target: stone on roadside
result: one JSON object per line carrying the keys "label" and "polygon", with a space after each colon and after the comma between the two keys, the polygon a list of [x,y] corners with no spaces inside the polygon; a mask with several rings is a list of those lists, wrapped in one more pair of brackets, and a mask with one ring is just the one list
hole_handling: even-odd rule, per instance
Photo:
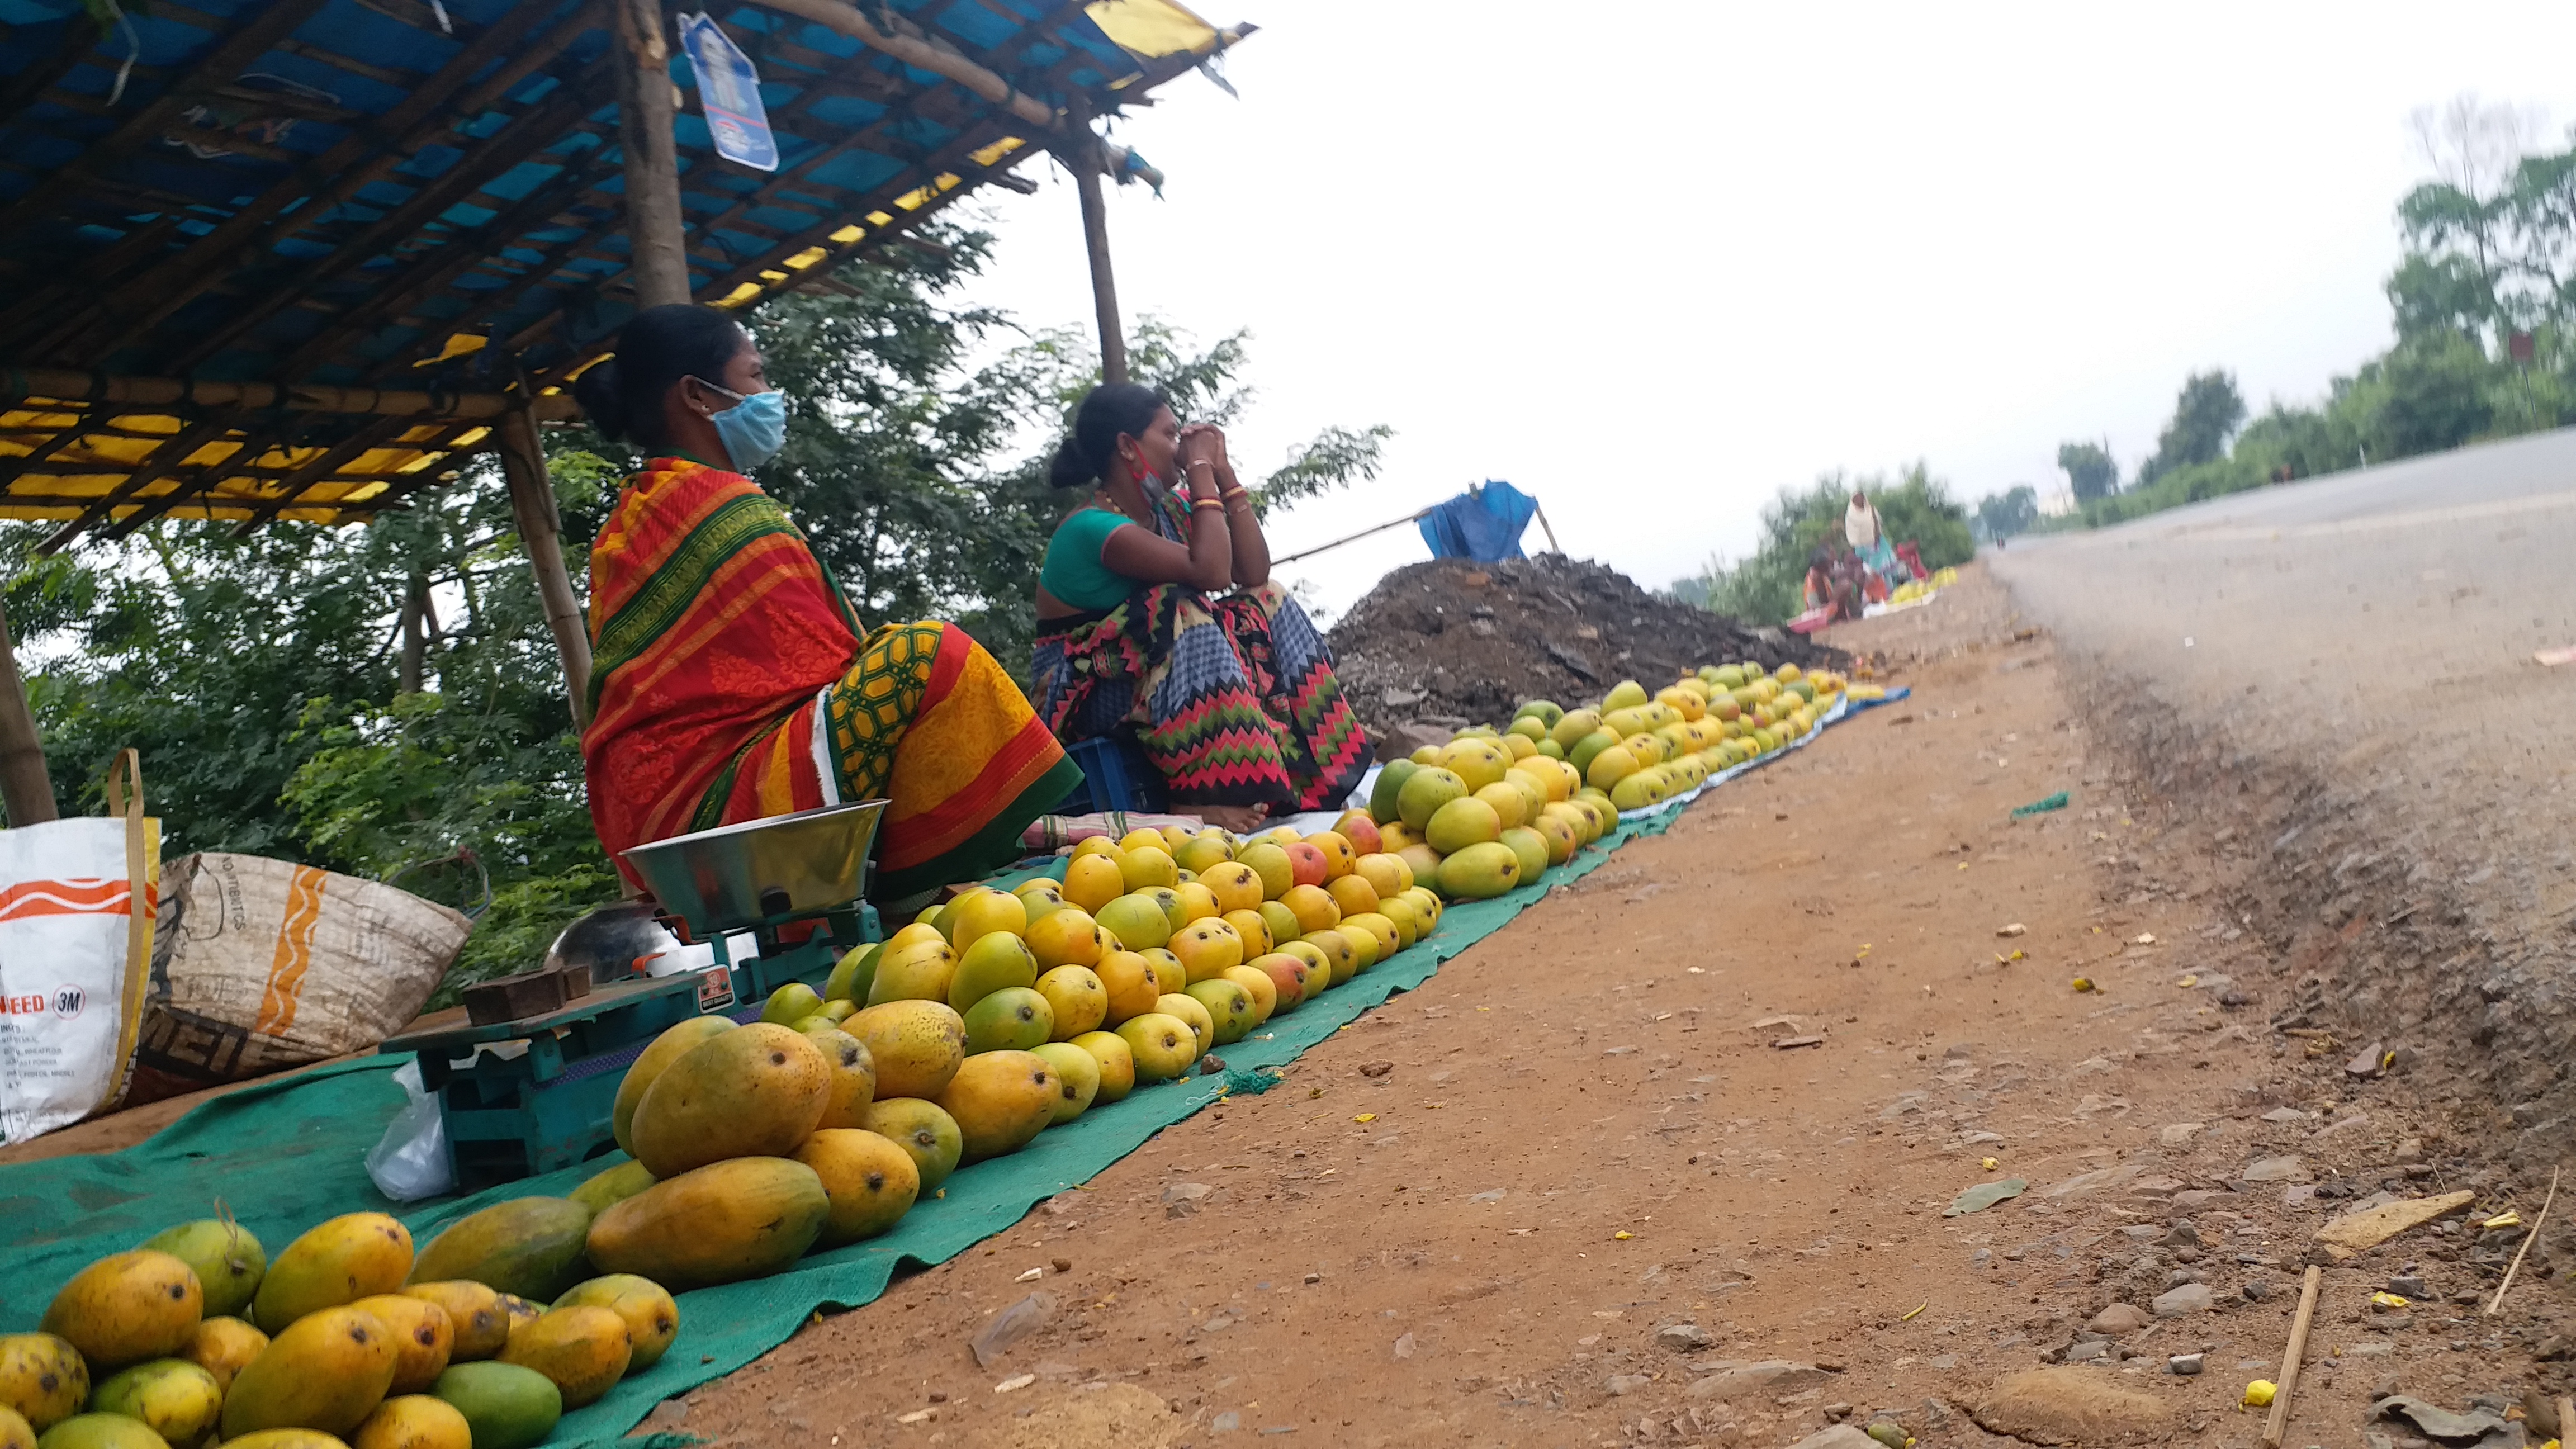
{"label": "stone on roadside", "polygon": [[1652,1381],[1651,1376],[1642,1374],[1609,1375],[1604,1385],[1605,1391],[1613,1396],[1624,1396],[1648,1386]]}
{"label": "stone on roadside", "polygon": [[2189,1314],[2209,1311],[2215,1306],[2212,1291],[2206,1283],[2185,1283],[2156,1297],[2152,1303],[2153,1313],[2160,1318],[2180,1317]]}
{"label": "stone on roadside", "polygon": [[2166,1146],[2185,1146],[2194,1134],[2205,1125],[2198,1122],[2182,1122],[2165,1125],[2159,1129],[2159,1144]]}
{"label": "stone on roadside", "polygon": [[1882,1449],[1881,1445],[1867,1434],[1846,1424],[1835,1424],[1792,1445],[1790,1449]]}
{"label": "stone on roadside", "polygon": [[2203,1370],[2203,1356],[2200,1352],[2168,1356],[2168,1371],[2177,1376],[2199,1376]]}
{"label": "stone on roadside", "polygon": [[1831,1381],[1831,1372],[1817,1365],[1784,1360],[1744,1361],[1719,1359],[1695,1362],[1689,1367],[1700,1376],[1687,1391],[1693,1397],[1731,1399],[1757,1393],[1784,1394],[1818,1386]]}
{"label": "stone on roadside", "polygon": [[2242,1170],[2240,1176],[2243,1181],[2260,1183],[2305,1181],[2309,1173],[2298,1155],[2290,1154],[2255,1159]]}
{"label": "stone on roadside", "polygon": [[1696,1352],[1712,1346],[1713,1340],[1710,1335],[1696,1324],[1680,1323],[1663,1326],[1657,1330],[1656,1341],[1659,1347],[1678,1352]]}
{"label": "stone on roadside", "polygon": [[2375,1079],[2383,1074],[2386,1051],[2383,1043],[2375,1042],[2346,1061],[2343,1068],[2347,1075],[2357,1079]]}
{"label": "stone on roadside", "polygon": [[2115,1302],[2094,1315],[2087,1325],[2089,1331],[2110,1335],[2132,1332],[2145,1327],[2153,1320],[2150,1314],[2137,1306],[2124,1302]]}
{"label": "stone on roadside", "polygon": [[2126,1442],[2163,1441],[2176,1430],[2174,1414],[2160,1399],[2116,1384],[2105,1374],[2059,1368],[2030,1370],[2006,1376],[1972,1410],[1972,1418],[1987,1431],[2041,1444],[2094,1446]]}

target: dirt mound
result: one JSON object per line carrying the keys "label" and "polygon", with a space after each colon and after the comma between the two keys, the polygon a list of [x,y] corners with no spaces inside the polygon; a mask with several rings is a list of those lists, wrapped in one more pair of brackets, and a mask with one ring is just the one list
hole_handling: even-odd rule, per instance
{"label": "dirt mound", "polygon": [[1620,679],[1634,677],[1653,689],[1705,664],[1755,660],[1772,669],[1784,662],[1835,665],[1841,653],[1777,629],[1758,628],[1647,592],[1627,576],[1598,563],[1552,555],[1488,565],[1435,559],[1388,573],[1330,632],[1340,677],[1359,716],[1381,737],[1408,721],[1451,727],[1480,721],[1499,725],[1522,700],[1541,696],[1566,704],[1596,698]]}

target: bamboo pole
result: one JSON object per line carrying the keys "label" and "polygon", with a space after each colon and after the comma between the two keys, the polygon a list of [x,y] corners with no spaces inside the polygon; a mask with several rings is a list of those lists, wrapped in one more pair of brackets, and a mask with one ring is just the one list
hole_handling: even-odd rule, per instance
{"label": "bamboo pole", "polygon": [[[126,407],[277,409],[393,417],[454,418],[498,418],[517,410],[525,400],[511,394],[475,392],[455,393],[244,381],[204,381],[186,378],[116,376],[69,369],[13,368],[0,375],[7,394],[21,399],[38,398],[77,404],[115,404]],[[532,404],[542,420],[569,420],[578,409],[568,394],[535,399]]]}
{"label": "bamboo pole", "polygon": [[8,826],[16,828],[58,819],[57,803],[52,789],[42,747],[8,633],[5,608],[0,608],[0,808],[5,808]]}
{"label": "bamboo pole", "polygon": [[1317,554],[1369,536],[1416,522],[1433,511],[1427,508],[1413,514],[1357,532],[1273,561],[1274,567]]}
{"label": "bamboo pole", "polygon": [[615,63],[619,143],[623,161],[630,253],[630,276],[640,308],[688,302],[690,293],[675,138],[676,98],[669,71],[671,53],[659,0],[613,0],[619,48]]}
{"label": "bamboo pole", "polygon": [[2546,1221],[2559,1179],[2559,1169],[2553,1168],[2553,1174],[2543,1203],[2532,1225],[2493,1298],[2484,1310],[2483,1316],[2493,1317],[2500,1312],[2502,1303],[2513,1282],[2521,1263],[2538,1237]]}
{"label": "bamboo pole", "polygon": [[1101,143],[1090,129],[1088,105],[1076,100],[1077,137],[1059,153],[1075,175],[1100,337],[1103,383],[1112,385],[1129,382],[1129,370],[1107,233]]}
{"label": "bamboo pole", "polygon": [[949,79],[1043,132],[1056,133],[1060,123],[1052,106],[1017,89],[1005,78],[972,60],[947,42],[924,31],[908,20],[880,11],[892,23],[892,31],[880,30],[869,12],[841,0],[757,0],[766,8],[813,21],[914,67]]}
{"label": "bamboo pole", "polygon": [[2297,1309],[2274,1397],[2262,1439],[2266,1449],[2279,1449],[2285,1434],[2298,1373],[2304,1356],[2321,1284],[2321,1270],[2313,1264],[2306,1269],[2300,1302]]}
{"label": "bamboo pole", "polygon": [[559,517],[534,419],[524,411],[505,416],[500,428],[500,452],[517,530],[530,560],[546,617],[561,657],[575,729],[585,731],[589,722],[587,696],[592,657],[582,609],[563,558]]}

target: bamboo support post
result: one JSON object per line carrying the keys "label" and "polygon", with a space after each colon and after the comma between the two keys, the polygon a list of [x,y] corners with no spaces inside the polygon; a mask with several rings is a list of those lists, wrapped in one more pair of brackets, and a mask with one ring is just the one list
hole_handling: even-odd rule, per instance
{"label": "bamboo support post", "polygon": [[1534,513],[1549,542],[1550,551],[1560,555],[1564,552],[1542,507],[1534,504]]}
{"label": "bamboo support post", "polygon": [[592,657],[582,608],[563,558],[558,511],[533,416],[523,410],[504,417],[500,430],[500,453],[516,526],[534,572],[544,612],[561,656],[575,728],[586,730],[589,721],[587,693]]}
{"label": "bamboo support post", "polygon": [[1089,263],[1101,347],[1102,377],[1104,384],[1124,384],[1130,377],[1108,240],[1100,142],[1090,129],[1087,107],[1077,107],[1078,136],[1061,154],[1075,176]]}
{"label": "bamboo support post", "polygon": [[14,828],[43,823],[59,817],[42,747],[8,633],[5,609],[0,609],[0,808],[5,808],[7,825]]}
{"label": "bamboo support post", "polygon": [[2552,1177],[2542,1205],[2532,1225],[2493,1298],[2485,1309],[2482,1316],[2496,1316],[2524,1258],[2538,1239],[2549,1212],[2559,1180],[2559,1169],[2553,1168]]}
{"label": "bamboo support post", "polygon": [[639,308],[688,302],[690,293],[676,149],[676,94],[669,75],[671,53],[659,0],[612,0],[619,48],[615,72],[619,135],[630,246],[630,272]]}
{"label": "bamboo support post", "polygon": [[2321,1284],[2321,1269],[2311,1264],[2306,1270],[2299,1302],[2262,1440],[2267,1449],[2279,1449],[2285,1434],[2298,1372],[2304,1356]]}

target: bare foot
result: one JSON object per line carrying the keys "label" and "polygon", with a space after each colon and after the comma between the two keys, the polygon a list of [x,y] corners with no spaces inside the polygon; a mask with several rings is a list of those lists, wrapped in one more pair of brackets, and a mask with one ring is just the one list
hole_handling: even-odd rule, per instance
{"label": "bare foot", "polygon": [[1246,806],[1198,805],[1176,802],[1172,807],[1176,813],[1195,814],[1210,824],[1236,834],[1245,834],[1257,829],[1267,817],[1267,808],[1259,805]]}

